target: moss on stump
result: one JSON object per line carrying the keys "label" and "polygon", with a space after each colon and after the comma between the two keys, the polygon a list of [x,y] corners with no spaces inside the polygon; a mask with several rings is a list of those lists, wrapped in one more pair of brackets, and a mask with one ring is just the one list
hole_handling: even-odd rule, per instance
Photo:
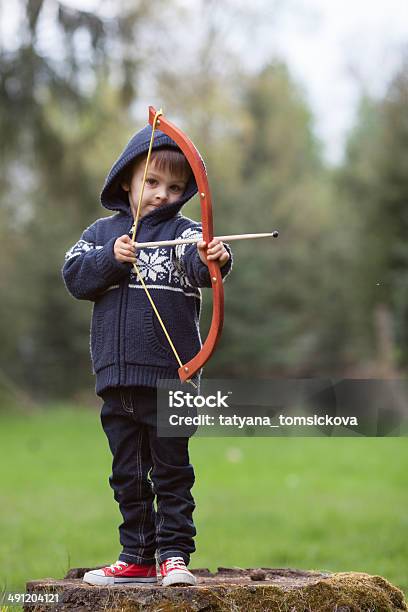
{"label": "moss on stump", "polygon": [[24,609],[33,612],[96,612],[100,610],[118,612],[142,611],[147,612],[255,612],[398,612],[408,610],[402,592],[382,577],[357,572],[327,573],[286,569],[260,568],[256,569],[220,568],[214,574],[205,569],[191,570],[198,578],[196,587],[163,587],[159,585],[122,585],[106,587],[88,585],[82,582],[83,574],[90,568],[77,568],[69,571],[64,580],[46,579],[27,582],[27,593],[58,593],[59,603],[26,605]]}

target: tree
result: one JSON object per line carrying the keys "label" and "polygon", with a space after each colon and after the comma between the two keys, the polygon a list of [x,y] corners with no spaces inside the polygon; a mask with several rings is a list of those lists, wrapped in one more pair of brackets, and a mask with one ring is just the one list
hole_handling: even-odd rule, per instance
{"label": "tree", "polygon": [[[338,176],[339,191],[355,224],[355,267],[353,273],[354,286],[360,301],[359,331],[365,347],[365,358],[377,362],[377,369],[383,372],[388,368],[390,375],[396,375],[394,368],[398,365],[406,366],[408,354],[405,348],[408,337],[407,318],[407,274],[408,250],[405,239],[408,221],[406,210],[406,202],[408,195],[408,180],[407,176],[408,160],[407,146],[408,140],[408,125],[406,119],[408,107],[408,88],[407,67],[404,63],[391,82],[383,99],[375,100],[363,98],[357,124],[349,139],[345,163]],[[381,338],[384,334],[384,323],[387,327],[386,334],[394,346],[387,357],[381,355]],[[385,358],[388,362],[387,366],[380,364]]]}

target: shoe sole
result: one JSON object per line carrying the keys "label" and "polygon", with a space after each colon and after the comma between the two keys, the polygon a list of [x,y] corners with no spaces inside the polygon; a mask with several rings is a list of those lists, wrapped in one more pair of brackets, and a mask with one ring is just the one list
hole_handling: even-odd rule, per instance
{"label": "shoe sole", "polygon": [[166,587],[167,586],[174,586],[178,585],[185,586],[183,585],[195,586],[197,582],[195,577],[188,574],[184,572],[177,572],[173,571],[170,575],[164,577],[162,581],[162,586]]}
{"label": "shoe sole", "polygon": [[141,577],[134,578],[128,577],[123,578],[109,577],[104,576],[96,575],[91,572],[86,572],[82,580],[88,584],[100,586],[106,586],[118,584],[157,584],[157,577],[149,577],[145,578]]}

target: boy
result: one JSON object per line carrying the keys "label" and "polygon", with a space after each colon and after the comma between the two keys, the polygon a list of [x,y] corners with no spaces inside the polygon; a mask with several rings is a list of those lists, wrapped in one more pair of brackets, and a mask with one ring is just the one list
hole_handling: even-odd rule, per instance
{"label": "boy", "polygon": [[[197,583],[187,566],[195,548],[193,539],[196,533],[192,517],[195,504],[190,491],[194,482],[194,471],[189,462],[188,438],[158,438],[156,426],[156,390],[160,380],[177,379],[178,365],[132,265],[135,261],[161,316],[171,330],[172,339],[184,363],[200,350],[201,343],[198,324],[201,305],[200,287],[211,286],[206,259],[218,260],[224,278],[229,273],[232,263],[230,249],[215,239],[207,246],[202,240],[196,245],[182,245],[138,250],[131,238],[151,134],[151,127],[147,126],[132,138],[108,175],[101,194],[101,204],[116,214],[98,220],[85,230],[81,238],[66,254],[63,275],[68,290],[75,298],[94,301],[91,331],[91,353],[96,382],[96,392],[104,401],[101,413],[101,421],[113,455],[112,474],[109,481],[123,518],[119,530],[122,549],[117,562],[101,569],[87,572],[83,580],[89,584],[156,583],[156,557],[159,564],[164,586]],[[142,242],[201,236],[201,225],[181,215],[180,209],[198,190],[186,158],[171,138],[157,130],[154,137],[152,153],[142,199],[136,240]]]}

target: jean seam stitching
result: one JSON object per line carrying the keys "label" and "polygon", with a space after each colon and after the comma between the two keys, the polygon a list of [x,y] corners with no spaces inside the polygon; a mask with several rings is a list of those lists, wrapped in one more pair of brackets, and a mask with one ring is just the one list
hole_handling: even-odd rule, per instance
{"label": "jean seam stitching", "polygon": [[120,391],[120,395],[121,403],[123,410],[128,413],[133,413],[133,406],[130,408],[128,407],[127,402],[125,395],[122,391]]}

